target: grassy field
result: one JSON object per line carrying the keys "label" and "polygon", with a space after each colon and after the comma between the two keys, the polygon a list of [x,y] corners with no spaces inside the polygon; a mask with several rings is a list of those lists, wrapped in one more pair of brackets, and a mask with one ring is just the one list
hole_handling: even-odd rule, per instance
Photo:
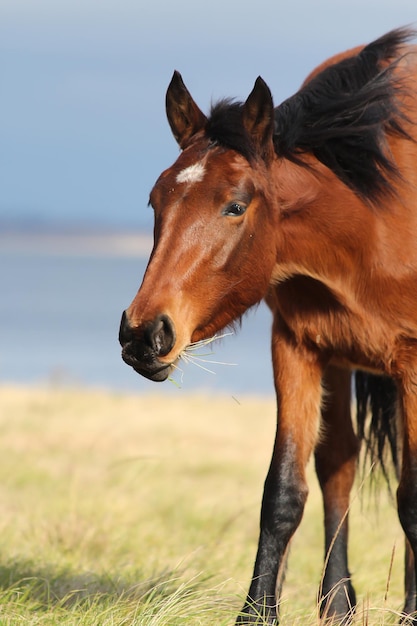
{"label": "grassy field", "polygon": [[[172,397],[129,396],[90,391],[0,387],[0,625],[31,624],[82,625],[230,625],[242,604],[250,578],[257,541],[260,499],[273,441],[275,414],[273,399],[190,396],[175,390]],[[355,624],[395,624],[402,601],[403,538],[393,505],[382,488],[377,506],[367,481],[355,490],[351,516],[351,566],[359,602]],[[293,541],[281,610],[283,626],[318,624],[315,597],[321,574],[322,552],[322,517],[320,496],[314,473],[310,468],[310,494],[304,520]]]}

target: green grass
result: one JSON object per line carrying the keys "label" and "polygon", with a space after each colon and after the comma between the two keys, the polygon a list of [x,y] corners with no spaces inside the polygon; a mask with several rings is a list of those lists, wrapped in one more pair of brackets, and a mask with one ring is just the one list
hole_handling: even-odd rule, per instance
{"label": "green grass", "polygon": [[[122,396],[103,392],[2,388],[0,397],[0,624],[97,625],[231,625],[243,602],[251,574],[257,540],[260,499],[273,441],[275,414],[273,399],[191,397],[174,390],[172,398]],[[395,510],[383,485],[376,505],[367,480],[355,489],[351,515],[350,563],[359,602],[354,624],[396,624],[402,603],[403,541]],[[310,467],[310,494],[304,519],[292,545],[281,609],[283,626],[318,624],[316,600],[323,558],[321,500],[314,473]]]}

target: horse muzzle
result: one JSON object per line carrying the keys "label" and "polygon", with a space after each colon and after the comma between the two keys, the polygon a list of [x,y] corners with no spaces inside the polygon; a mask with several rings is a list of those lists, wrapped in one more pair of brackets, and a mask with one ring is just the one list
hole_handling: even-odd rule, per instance
{"label": "horse muzzle", "polygon": [[125,311],[122,316],[119,333],[119,341],[122,347],[122,359],[139,374],[153,381],[161,382],[167,379],[172,367],[172,362],[161,361],[161,357],[167,356],[174,346],[176,338],[173,323],[167,315],[162,314],[157,316],[154,320],[146,322],[137,327],[132,326]]}

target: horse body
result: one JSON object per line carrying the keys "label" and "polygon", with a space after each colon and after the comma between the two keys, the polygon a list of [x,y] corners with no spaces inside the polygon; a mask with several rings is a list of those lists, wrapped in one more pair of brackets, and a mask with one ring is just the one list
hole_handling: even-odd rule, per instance
{"label": "horse body", "polygon": [[[417,143],[413,140],[417,118],[417,54],[406,42],[410,34],[400,29],[365,47],[332,58],[311,75],[299,92],[274,110],[268,86],[259,78],[245,103],[221,102],[207,118],[196,105],[177,72],[167,91],[167,116],[182,151],[176,162],[160,176],[149,197],[155,213],[155,244],[140,290],[123,316],[119,335],[125,361],[151,380],[164,380],[190,344],[211,337],[265,297],[273,313],[272,354],[278,411],[277,434],[262,501],[260,537],[252,581],[239,623],[255,623],[260,614],[272,623],[277,619],[280,579],[288,544],[301,519],[307,492],[305,467],[313,452],[323,496],[325,517],[325,571],[320,593],[323,614],[347,615],[356,602],[347,562],[347,514],[359,445],[350,414],[350,369],[363,368],[391,376],[398,384],[404,431],[402,470],[398,492],[399,516],[415,556],[417,552],[417,236]],[[413,584],[408,586],[407,611],[416,610]]]}

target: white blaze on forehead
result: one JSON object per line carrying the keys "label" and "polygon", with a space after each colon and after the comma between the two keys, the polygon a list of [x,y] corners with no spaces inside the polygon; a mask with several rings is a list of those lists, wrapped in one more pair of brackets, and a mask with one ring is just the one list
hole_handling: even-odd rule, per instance
{"label": "white blaze on forehead", "polygon": [[200,182],[203,178],[205,173],[205,169],[204,165],[200,162],[198,162],[186,168],[179,173],[176,178],[176,183],[191,183]]}

